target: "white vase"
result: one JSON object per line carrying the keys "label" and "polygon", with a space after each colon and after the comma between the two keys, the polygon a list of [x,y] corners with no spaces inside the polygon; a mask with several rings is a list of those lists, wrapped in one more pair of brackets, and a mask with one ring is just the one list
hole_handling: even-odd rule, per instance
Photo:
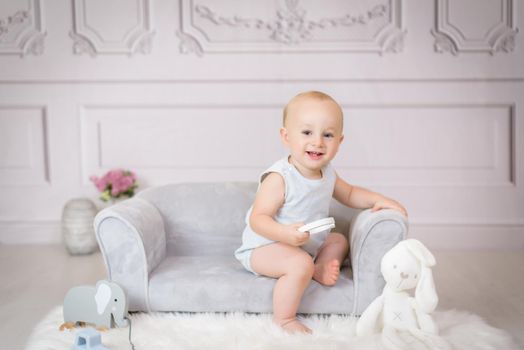
{"label": "white vase", "polygon": [[97,249],[98,245],[95,236],[93,224],[94,218],[97,212],[96,205],[89,198],[75,198],[68,201],[63,208],[62,217],[62,232],[64,243],[68,251],[72,255],[76,255],[91,254]]}

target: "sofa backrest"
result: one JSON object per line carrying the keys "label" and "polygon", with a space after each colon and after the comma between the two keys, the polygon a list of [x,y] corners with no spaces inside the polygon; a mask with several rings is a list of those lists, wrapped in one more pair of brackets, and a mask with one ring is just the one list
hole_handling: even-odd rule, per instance
{"label": "sofa backrest", "polygon": [[[221,183],[188,183],[174,184],[156,187],[140,192],[137,196],[147,200],[158,209],[164,220],[167,242],[168,255],[190,256],[225,255],[231,256],[242,243],[242,233],[246,225],[245,216],[253,202],[257,188],[257,184],[248,182],[223,182]],[[334,201],[331,214],[335,216],[338,232],[347,232],[349,224],[348,220],[352,215],[347,209]]]}
{"label": "sofa backrest", "polygon": [[140,192],[137,196],[146,199],[158,209],[164,220],[167,242],[168,254],[185,256],[200,255],[231,255],[234,250],[241,245],[241,238],[245,223],[245,216],[254,199],[257,187],[256,183],[225,183],[189,183],[173,184],[156,187]]}

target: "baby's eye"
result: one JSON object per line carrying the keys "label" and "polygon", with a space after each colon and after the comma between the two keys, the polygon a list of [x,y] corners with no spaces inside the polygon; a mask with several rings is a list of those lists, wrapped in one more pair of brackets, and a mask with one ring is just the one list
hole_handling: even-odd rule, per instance
{"label": "baby's eye", "polygon": [[328,138],[332,138],[334,135],[331,133],[326,133],[325,132],[324,137]]}
{"label": "baby's eye", "polygon": [[306,135],[307,136],[311,135],[312,133],[312,132],[308,130],[304,130],[303,132],[302,130],[302,134]]}

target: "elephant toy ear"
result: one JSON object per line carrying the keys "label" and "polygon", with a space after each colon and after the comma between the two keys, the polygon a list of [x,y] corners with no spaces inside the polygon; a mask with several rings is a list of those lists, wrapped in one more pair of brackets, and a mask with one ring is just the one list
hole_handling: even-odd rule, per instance
{"label": "elephant toy ear", "polygon": [[111,288],[105,283],[99,283],[97,286],[97,290],[95,296],[95,300],[97,307],[97,313],[102,314],[106,308],[109,302],[111,295]]}

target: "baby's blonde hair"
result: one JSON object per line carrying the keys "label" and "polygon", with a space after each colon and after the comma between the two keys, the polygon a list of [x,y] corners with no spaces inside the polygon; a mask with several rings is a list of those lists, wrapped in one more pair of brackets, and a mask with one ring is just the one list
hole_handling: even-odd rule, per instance
{"label": "baby's blonde hair", "polygon": [[323,101],[325,100],[333,102],[338,108],[341,116],[343,119],[343,114],[342,109],[340,106],[332,97],[325,93],[318,91],[307,91],[298,94],[290,100],[284,108],[283,113],[283,126],[285,126],[289,109],[293,104],[298,102],[304,99],[314,99],[319,101]]}

